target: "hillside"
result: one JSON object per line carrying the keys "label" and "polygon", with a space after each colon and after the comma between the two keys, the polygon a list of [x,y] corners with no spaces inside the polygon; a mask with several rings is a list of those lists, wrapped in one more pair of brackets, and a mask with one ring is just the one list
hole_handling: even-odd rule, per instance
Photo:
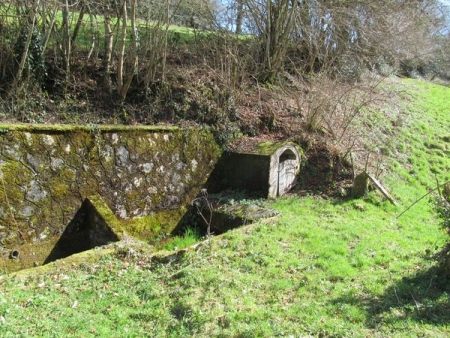
{"label": "hillside", "polygon": [[[11,275],[2,275],[0,281],[0,333],[2,337],[25,336],[59,336],[204,337],[345,336],[370,337],[445,336],[450,334],[449,321],[448,283],[438,275],[432,257],[449,238],[442,230],[430,199],[421,200],[399,217],[401,213],[437,184],[450,180],[450,88],[422,81],[391,79],[379,86],[381,96],[352,123],[351,132],[342,133],[330,124],[321,124],[321,129],[311,133],[299,128],[295,121],[277,115],[277,128],[271,133],[259,133],[259,138],[276,138],[280,131],[295,127],[291,134],[311,155],[303,170],[306,178],[292,195],[275,200],[245,200],[240,202],[259,205],[279,211],[279,216],[234,230],[208,240],[188,250],[152,253],[154,249],[146,244],[131,240],[86,252],[49,265]],[[373,191],[364,199],[354,200],[330,195],[340,191],[335,180],[327,181],[317,189],[311,189],[310,180],[334,170],[336,161],[329,162],[326,171],[320,161],[336,153],[343,163],[345,150],[350,148],[359,166],[366,166],[379,177],[400,205],[394,206]]]}

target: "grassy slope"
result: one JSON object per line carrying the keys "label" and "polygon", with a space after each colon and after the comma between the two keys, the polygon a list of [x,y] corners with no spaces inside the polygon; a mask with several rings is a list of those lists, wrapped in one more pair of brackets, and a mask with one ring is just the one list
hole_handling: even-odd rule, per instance
{"label": "grassy slope", "polygon": [[54,269],[33,277],[5,276],[0,282],[0,333],[1,337],[16,336],[161,336],[239,336],[243,337],[304,335],[339,336],[442,336],[450,334],[450,307],[447,293],[439,288],[426,250],[442,246],[446,238],[439,228],[430,205],[425,198],[397,220],[396,215],[435,184],[435,174],[441,182],[449,179],[450,159],[450,144],[441,138],[449,135],[450,89],[415,81],[407,81],[412,98],[403,115],[404,123],[400,123],[392,133],[397,139],[392,144],[397,145],[406,152],[406,156],[395,156],[392,164],[396,171],[385,180],[401,206],[396,208],[372,193],[368,199],[341,202],[312,198],[284,198],[266,203],[283,213],[278,218],[233,231],[214,239],[211,244],[165,260],[150,259],[145,250],[120,248],[116,253],[103,256],[98,262],[78,265],[57,265]]}

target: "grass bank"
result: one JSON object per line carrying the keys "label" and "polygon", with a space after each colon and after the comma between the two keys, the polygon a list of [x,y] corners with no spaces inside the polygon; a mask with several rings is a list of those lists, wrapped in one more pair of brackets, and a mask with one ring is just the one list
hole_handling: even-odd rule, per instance
{"label": "grass bank", "polygon": [[94,262],[59,264],[42,272],[3,276],[0,281],[0,333],[1,337],[42,336],[191,337],[275,337],[279,336],[364,337],[434,337],[450,335],[450,310],[447,286],[437,279],[431,255],[441,247],[449,237],[441,231],[431,205],[427,199],[421,201],[399,218],[397,216],[438,181],[448,180],[450,165],[449,144],[450,88],[417,81],[407,81],[402,84],[406,90],[401,102],[403,122],[392,125],[391,145],[396,149],[387,162],[392,171],[383,179],[401,206],[395,207],[373,192],[364,200],[330,200],[314,197],[288,197],[266,202],[267,206],[280,212],[280,216],[227,233],[184,253],[150,257],[145,246],[118,243]]}

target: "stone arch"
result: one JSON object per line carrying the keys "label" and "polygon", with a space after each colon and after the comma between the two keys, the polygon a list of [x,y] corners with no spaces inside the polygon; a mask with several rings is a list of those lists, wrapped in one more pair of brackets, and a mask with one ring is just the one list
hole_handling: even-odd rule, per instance
{"label": "stone arch", "polygon": [[300,153],[294,145],[288,144],[277,150],[271,157],[269,185],[269,197],[275,197],[284,195],[296,184],[300,166]]}

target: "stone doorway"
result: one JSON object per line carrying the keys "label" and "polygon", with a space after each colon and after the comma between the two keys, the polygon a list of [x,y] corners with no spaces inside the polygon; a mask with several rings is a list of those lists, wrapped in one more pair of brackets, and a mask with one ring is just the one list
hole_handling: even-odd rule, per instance
{"label": "stone doorway", "polygon": [[288,192],[296,183],[297,174],[299,167],[299,163],[298,158],[291,149],[288,149],[283,152],[279,158],[278,171],[278,180],[277,191],[276,195],[281,196]]}

